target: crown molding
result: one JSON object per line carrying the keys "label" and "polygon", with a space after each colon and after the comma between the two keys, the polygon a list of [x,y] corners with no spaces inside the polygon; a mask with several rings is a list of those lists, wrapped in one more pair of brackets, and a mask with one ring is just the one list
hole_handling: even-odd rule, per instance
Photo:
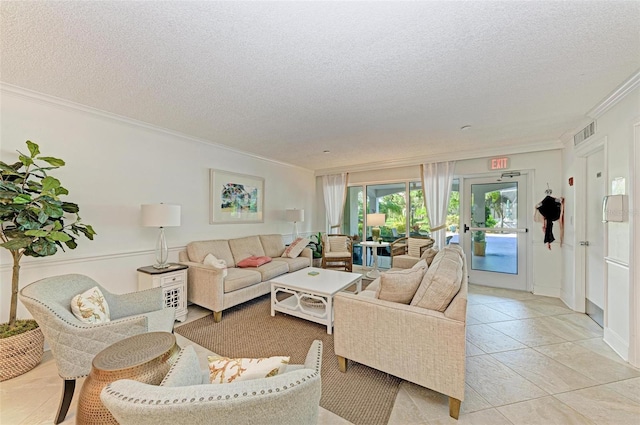
{"label": "crown molding", "polygon": [[346,172],[360,172],[403,167],[420,165],[425,163],[440,162],[456,160],[465,160],[489,157],[528,153],[551,150],[564,149],[564,144],[559,140],[523,145],[508,146],[457,152],[452,152],[420,157],[415,157],[393,160],[365,163],[357,165],[320,169],[315,172],[316,177],[330,174],[334,174]]}
{"label": "crown molding", "polygon": [[0,82],[0,94],[9,94],[38,102],[84,113],[136,127],[142,128],[150,131],[172,136],[187,141],[204,144],[230,152],[279,165],[297,169],[309,172],[313,172],[310,169],[264,157],[232,148],[228,146],[216,143],[208,140],[195,137],[182,133],[123,116],[71,101],[27,89],[4,82]]}
{"label": "crown molding", "polygon": [[586,114],[593,119],[596,119],[600,117],[625,97],[631,92],[640,86],[640,69],[633,74],[624,82],[602,100]]}

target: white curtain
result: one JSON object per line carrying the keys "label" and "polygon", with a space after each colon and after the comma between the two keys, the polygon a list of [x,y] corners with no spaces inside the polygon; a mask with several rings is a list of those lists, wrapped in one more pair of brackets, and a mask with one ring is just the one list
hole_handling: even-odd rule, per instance
{"label": "white curtain", "polygon": [[455,161],[448,162],[430,163],[421,165],[422,184],[426,209],[429,217],[432,237],[435,241],[435,245],[442,248],[446,245],[446,219],[454,172]]}
{"label": "white curtain", "polygon": [[330,233],[340,233],[340,227],[342,222],[344,207],[346,201],[348,173],[341,173],[343,174],[325,175],[322,178],[325,207],[326,210],[330,228]]}

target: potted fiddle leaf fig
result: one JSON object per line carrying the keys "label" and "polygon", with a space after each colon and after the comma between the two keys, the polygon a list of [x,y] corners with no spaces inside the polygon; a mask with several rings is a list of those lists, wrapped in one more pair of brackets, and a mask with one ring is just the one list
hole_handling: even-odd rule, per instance
{"label": "potted fiddle leaf fig", "polygon": [[0,163],[0,246],[8,250],[13,258],[11,289],[11,297],[8,323],[0,323],[0,337],[3,341],[0,350],[0,382],[26,372],[39,364],[43,352],[44,338],[36,322],[32,320],[16,320],[17,309],[20,263],[23,256],[42,257],[54,255],[60,249],[76,249],[76,237],[83,235],[91,241],[96,233],[90,225],[81,223],[78,204],[61,200],[68,192],[55,177],[51,177],[48,173],[65,165],[63,160],[47,156],[41,156],[38,144],[26,140],[29,153],[25,154],[19,151],[19,161],[13,164]]}
{"label": "potted fiddle leaf fig", "polygon": [[319,232],[310,236],[310,241],[308,247],[312,250],[313,262],[313,267],[321,267],[322,252],[323,248],[322,243],[322,234],[323,233]]}

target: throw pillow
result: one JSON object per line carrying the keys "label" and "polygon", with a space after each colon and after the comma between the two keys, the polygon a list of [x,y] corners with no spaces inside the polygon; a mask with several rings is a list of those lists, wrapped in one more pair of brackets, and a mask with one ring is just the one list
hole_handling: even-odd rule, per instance
{"label": "throw pillow", "polygon": [[273,260],[269,257],[265,256],[252,256],[237,262],[237,266],[241,268],[254,267],[258,267],[264,264],[271,262]]}
{"label": "throw pillow", "polygon": [[266,358],[259,358],[255,359],[249,358],[229,358],[217,356],[208,356],[210,379],[211,384],[220,384],[250,380],[275,376],[284,371],[289,362],[290,356],[278,356]]}
{"label": "throw pillow", "polygon": [[297,258],[308,244],[309,244],[310,240],[306,238],[297,238],[286,248],[281,257],[293,258]]}
{"label": "throw pillow", "polygon": [[421,257],[421,247],[429,243],[430,241],[429,239],[417,238],[413,238],[409,237],[408,241],[408,245],[407,252],[409,256],[416,257]]}
{"label": "throw pillow", "polygon": [[427,265],[431,265],[432,261],[439,251],[438,248],[434,248],[433,247],[426,249],[422,255],[421,258],[426,260],[427,264]]}
{"label": "throw pillow", "polygon": [[225,260],[220,259],[216,258],[213,254],[209,253],[204,259],[203,264],[209,266],[217,268],[222,270],[223,276],[224,277],[228,276],[227,275],[227,265]]}
{"label": "throw pillow", "polygon": [[376,292],[376,298],[388,301],[405,304],[409,304],[413,298],[415,293],[418,288],[427,269],[425,261],[422,267],[393,271],[389,271],[380,275],[380,284]]}
{"label": "throw pillow", "polygon": [[109,322],[110,320],[110,313],[108,305],[101,290],[96,286],[72,298],[71,303],[71,310],[76,317],[83,322],[94,324]]}
{"label": "throw pillow", "polygon": [[424,259],[420,259],[417,263],[412,266],[411,269],[418,269],[422,268],[426,269],[424,271],[425,273],[428,268],[428,265],[426,260]]}
{"label": "throw pillow", "polygon": [[348,238],[343,236],[338,237],[334,236],[335,237],[328,237],[328,240],[330,248],[330,252],[349,252],[348,242]]}
{"label": "throw pillow", "polygon": [[411,301],[411,305],[413,305],[432,310],[444,312],[460,288],[463,275],[462,270],[463,262],[458,251],[447,246],[438,253],[429,267],[415,295]]}

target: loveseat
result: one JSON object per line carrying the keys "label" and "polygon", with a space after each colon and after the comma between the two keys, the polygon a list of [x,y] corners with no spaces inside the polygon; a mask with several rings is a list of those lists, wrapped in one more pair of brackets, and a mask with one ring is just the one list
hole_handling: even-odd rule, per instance
{"label": "loveseat", "polygon": [[340,368],[346,373],[349,360],[363,364],[449,396],[449,414],[454,418],[458,418],[461,403],[464,399],[466,348],[466,313],[468,285],[466,260],[462,249],[457,245],[450,245],[439,251],[428,266],[425,258],[410,269],[390,271],[375,280],[358,295],[340,291],[334,298],[334,345]]}
{"label": "loveseat", "polygon": [[[269,234],[244,237],[234,239],[197,241],[188,243],[185,251],[179,252],[179,262],[188,266],[188,278],[187,297],[188,301],[213,311],[215,321],[220,322],[224,310],[270,292],[269,280],[283,274],[312,266],[312,250],[305,247],[296,258],[282,257],[286,247],[281,234]],[[237,267],[238,263],[251,257],[265,257],[269,257],[273,260],[257,267]],[[212,254],[219,260],[226,262],[226,269],[203,264],[208,254]]]}

